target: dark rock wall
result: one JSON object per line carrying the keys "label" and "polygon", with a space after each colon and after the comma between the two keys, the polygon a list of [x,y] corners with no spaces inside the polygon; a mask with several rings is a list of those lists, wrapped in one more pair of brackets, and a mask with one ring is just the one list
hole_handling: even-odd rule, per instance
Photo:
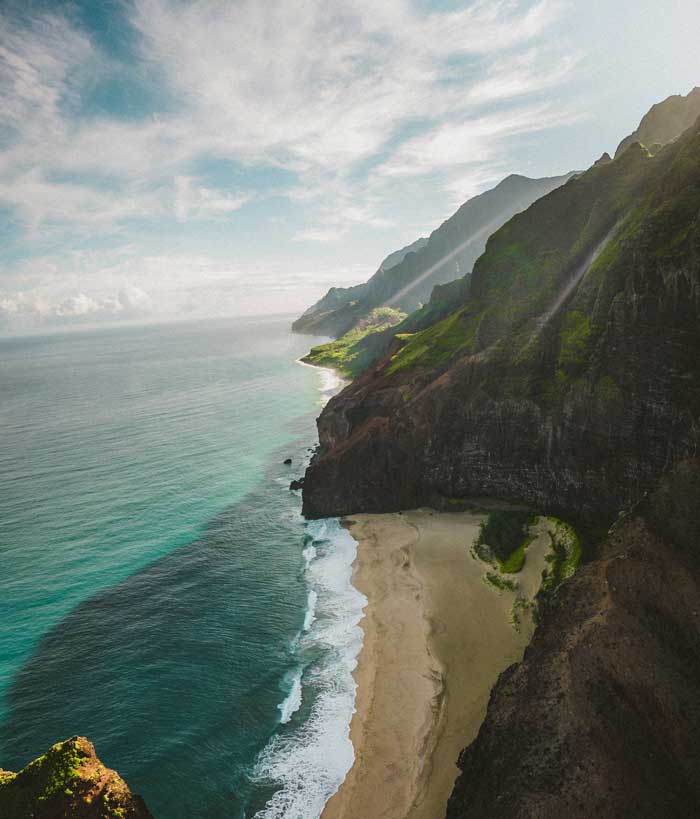
{"label": "dark rock wall", "polygon": [[487,717],[476,739],[459,757],[460,774],[446,812],[449,819],[596,817],[695,817],[700,800],[700,495],[700,461],[684,461],[662,480],[659,490],[612,530],[596,561],[583,567],[560,591],[544,615],[522,663],[505,671],[492,691]]}
{"label": "dark rock wall", "polygon": [[[700,453],[700,129],[663,157],[651,159],[633,151],[550,194],[497,233],[475,267],[465,315],[480,313],[505,331],[484,344],[483,318],[470,352],[434,363],[430,356],[431,333],[426,336],[425,364],[392,371],[393,347],[386,359],[330,401],[318,421],[320,448],[306,475],[303,513],[309,518],[368,511],[390,511],[452,498],[484,496],[527,502],[540,509],[564,510],[582,519],[610,519],[636,501],[677,460]],[[602,227],[589,235],[589,244],[596,247],[612,216],[628,226],[623,238],[616,236],[570,295],[542,321],[528,306],[534,302],[529,292],[520,297],[526,273],[547,262],[528,263],[527,252],[519,253],[515,273],[507,250],[518,236],[526,236],[535,260],[548,260],[548,246],[557,245],[556,258],[583,257],[575,224],[589,225],[595,216]],[[573,317],[588,327],[580,360],[565,361],[566,325]],[[568,280],[565,262],[542,276],[555,305]],[[620,208],[618,190],[630,195],[630,209]],[[420,349],[422,335],[409,342]],[[498,291],[499,276],[509,284]]]}

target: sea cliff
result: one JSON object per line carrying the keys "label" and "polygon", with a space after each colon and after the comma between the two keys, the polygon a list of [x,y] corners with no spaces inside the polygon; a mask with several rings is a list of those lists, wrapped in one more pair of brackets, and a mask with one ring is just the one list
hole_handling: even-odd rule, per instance
{"label": "sea cliff", "polygon": [[152,819],[142,799],[132,794],[124,780],[114,771],[108,768],[97,758],[93,745],[85,738],[76,736],[52,746],[47,753],[29,763],[18,773],[0,770],[0,816],[6,819],[60,819],[64,816],[79,819]]}
{"label": "sea cliff", "polygon": [[474,498],[493,497],[578,521],[587,533],[584,566],[541,605],[539,627],[522,663],[505,671],[494,689],[481,732],[460,757],[461,774],[449,804],[448,817],[691,816],[700,798],[700,689],[700,580],[696,553],[700,535],[700,245],[700,119],[673,142],[650,150],[636,142],[539,200],[494,233],[474,267],[468,286],[450,285],[424,308],[415,331],[394,336],[387,354],[328,404],[318,421],[320,447],[305,476],[304,513],[309,517],[399,510],[425,505],[448,509]]}
{"label": "sea cliff", "polygon": [[318,420],[320,447],[306,474],[303,514],[311,517],[446,504],[450,499],[486,496],[518,501],[599,523],[634,504],[672,463],[694,454],[700,445],[700,131],[699,122],[680,139],[653,156],[636,142],[616,161],[597,166],[541,199],[493,235],[473,271],[468,298],[443,320],[415,334],[396,339],[387,357],[331,400]]}

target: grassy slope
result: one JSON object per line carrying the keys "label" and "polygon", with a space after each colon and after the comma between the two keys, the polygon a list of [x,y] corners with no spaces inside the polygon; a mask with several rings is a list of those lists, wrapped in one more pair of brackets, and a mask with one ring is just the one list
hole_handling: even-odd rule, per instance
{"label": "grassy slope", "polygon": [[349,377],[355,377],[368,365],[369,350],[358,343],[370,335],[395,326],[405,317],[403,313],[395,309],[387,307],[380,307],[374,309],[351,330],[336,340],[313,348],[302,360],[315,366],[332,368]]}
{"label": "grassy slope", "polygon": [[[615,162],[596,167],[539,200],[525,212],[516,216],[489,239],[486,251],[475,264],[469,296],[463,306],[437,323],[414,335],[394,358],[388,373],[420,368],[433,369],[457,355],[479,352],[498,341],[502,351],[514,358],[515,351],[521,351],[532,328],[527,324],[535,317],[543,313],[554,300],[568,274],[625,215],[642,206],[655,171],[665,160],[661,155],[656,163],[645,149],[635,145]],[[585,335],[581,327],[576,330]]]}
{"label": "grassy slope", "polygon": [[611,305],[624,286],[625,269],[633,252],[640,252],[654,259],[676,263],[687,257],[700,208],[700,135],[696,126],[654,156],[636,143],[614,162],[596,167],[540,200],[494,234],[474,268],[469,295],[455,311],[418,333],[400,336],[406,342],[386,370],[390,374],[440,370],[454,357],[487,350],[510,368],[509,376],[493,386],[496,391],[518,397],[532,390],[532,364],[541,354],[541,340],[534,330],[536,318],[546,312],[565,283],[571,270],[615,227],[614,234],[556,318],[558,357],[548,380],[533,387],[556,401],[569,389],[595,389],[605,401],[615,397],[616,386],[606,374],[595,369],[595,346],[604,331]]}

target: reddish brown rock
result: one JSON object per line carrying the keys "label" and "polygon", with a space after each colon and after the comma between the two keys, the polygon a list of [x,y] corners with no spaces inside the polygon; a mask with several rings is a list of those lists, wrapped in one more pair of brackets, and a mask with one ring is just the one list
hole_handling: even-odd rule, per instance
{"label": "reddish brown rock", "polygon": [[60,819],[71,817],[79,819],[153,819],[141,797],[132,794],[124,780],[114,771],[105,767],[96,755],[93,745],[85,737],[74,737],[55,745],[44,755],[33,761],[17,774],[0,770],[0,816],[7,819]]}

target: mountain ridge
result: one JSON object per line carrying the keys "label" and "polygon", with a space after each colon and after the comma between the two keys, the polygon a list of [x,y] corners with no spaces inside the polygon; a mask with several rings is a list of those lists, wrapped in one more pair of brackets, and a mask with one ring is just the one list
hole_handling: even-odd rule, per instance
{"label": "mountain ridge", "polygon": [[695,86],[686,96],[678,94],[669,96],[664,100],[656,104],[645,114],[636,130],[620,142],[614,156],[619,157],[633,142],[640,142],[650,149],[656,144],[667,144],[692,125],[700,114],[700,87]]}
{"label": "mountain ridge", "polygon": [[522,664],[507,669],[494,689],[480,734],[458,760],[462,772],[449,803],[447,819],[482,817],[634,816],[691,815],[700,793],[697,669],[700,665],[698,541],[700,536],[700,133],[700,119],[663,147],[632,142],[611,162],[607,157],[520,213],[490,237],[470,276],[448,285],[402,325],[414,321],[416,332],[393,334],[388,353],[329,402],[318,420],[320,446],[305,475],[303,512],[308,517],[391,511],[424,506],[447,509],[486,497],[522,503],[539,512],[557,514],[595,532],[613,526],[608,538],[593,537],[584,567],[543,603],[541,624]]}
{"label": "mountain ridge", "polygon": [[340,337],[353,328],[356,322],[376,307],[392,307],[408,313],[429,299],[434,287],[448,283],[469,272],[473,263],[483,250],[489,234],[520,210],[524,209],[540,196],[569,179],[574,172],[558,176],[533,179],[517,174],[509,175],[493,188],[467,200],[449,217],[442,222],[418,248],[414,242],[397,252],[402,256],[397,263],[386,269],[381,266],[366,283],[345,289],[333,288],[292,324],[292,331]]}

